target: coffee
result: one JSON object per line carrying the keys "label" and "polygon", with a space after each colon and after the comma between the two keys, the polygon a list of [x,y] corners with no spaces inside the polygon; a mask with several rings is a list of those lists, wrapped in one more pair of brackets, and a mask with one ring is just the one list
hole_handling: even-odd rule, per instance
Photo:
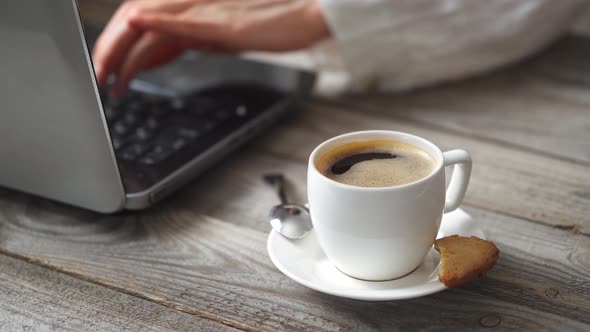
{"label": "coffee", "polygon": [[316,164],[316,168],[325,176],[337,182],[360,187],[384,187],[399,186],[417,181],[431,174],[436,166],[435,160],[429,153],[414,145],[397,141],[381,140],[373,140],[348,143],[337,147],[323,155]]}

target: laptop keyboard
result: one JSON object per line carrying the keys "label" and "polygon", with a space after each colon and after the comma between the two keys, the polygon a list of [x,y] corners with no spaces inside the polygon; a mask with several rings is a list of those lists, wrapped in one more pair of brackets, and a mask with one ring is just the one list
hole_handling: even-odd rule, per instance
{"label": "laptop keyboard", "polygon": [[217,152],[208,155],[209,162],[222,151],[237,147],[246,141],[245,137],[257,133],[258,129],[245,125],[257,123],[256,128],[262,128],[262,114],[274,114],[278,116],[277,110],[271,111],[271,107],[286,100],[283,94],[271,88],[248,84],[223,84],[178,97],[173,97],[133,90],[129,91],[123,98],[113,100],[102,94],[103,106],[123,183],[127,192],[139,192],[146,189],[214,147],[218,147]]}
{"label": "laptop keyboard", "polygon": [[138,92],[131,92],[122,99],[117,101],[106,100],[103,104],[106,118],[110,128],[112,143],[118,159],[127,162],[139,164],[143,166],[154,167],[180,153],[193,143],[209,134],[226,123],[239,120],[248,116],[249,109],[246,102],[235,96],[227,96],[199,94],[181,97],[164,97],[151,95]]}

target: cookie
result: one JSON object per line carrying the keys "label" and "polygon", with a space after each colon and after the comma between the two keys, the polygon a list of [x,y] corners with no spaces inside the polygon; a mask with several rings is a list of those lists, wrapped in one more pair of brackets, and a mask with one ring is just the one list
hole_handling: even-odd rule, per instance
{"label": "cookie", "polygon": [[499,251],[495,244],[489,241],[483,240],[474,236],[468,237],[454,235],[436,240],[434,244],[435,248],[441,255],[442,261],[439,273],[439,278],[447,287],[452,288],[459,287],[477,278],[486,274],[494,265],[499,255]]}

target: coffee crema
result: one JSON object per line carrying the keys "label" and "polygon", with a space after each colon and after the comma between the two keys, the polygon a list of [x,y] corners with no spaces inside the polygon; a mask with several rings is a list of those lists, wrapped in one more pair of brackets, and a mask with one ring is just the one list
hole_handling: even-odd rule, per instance
{"label": "coffee crema", "polygon": [[386,187],[399,186],[417,181],[431,174],[436,166],[436,161],[429,153],[414,145],[397,141],[385,140],[372,140],[347,143],[332,149],[321,157],[315,166],[323,175],[335,181],[345,184],[362,187]]}

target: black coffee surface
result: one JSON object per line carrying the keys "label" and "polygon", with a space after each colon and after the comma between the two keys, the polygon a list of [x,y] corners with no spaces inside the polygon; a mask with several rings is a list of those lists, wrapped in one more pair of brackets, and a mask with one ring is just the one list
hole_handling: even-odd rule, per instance
{"label": "black coffee surface", "polygon": [[385,140],[371,140],[365,141],[351,142],[338,146],[327,152],[316,162],[317,169],[328,178],[344,184],[362,187],[387,187],[403,185],[417,181],[431,174],[435,167],[436,163],[434,159],[429,153],[414,145],[402,142]]}
{"label": "black coffee surface", "polygon": [[338,175],[345,173],[350,170],[351,167],[358,163],[365,161],[379,159],[393,159],[397,157],[397,155],[390,153],[368,152],[370,153],[362,153],[349,156],[342,159],[338,161],[332,166],[331,171],[333,174]]}

